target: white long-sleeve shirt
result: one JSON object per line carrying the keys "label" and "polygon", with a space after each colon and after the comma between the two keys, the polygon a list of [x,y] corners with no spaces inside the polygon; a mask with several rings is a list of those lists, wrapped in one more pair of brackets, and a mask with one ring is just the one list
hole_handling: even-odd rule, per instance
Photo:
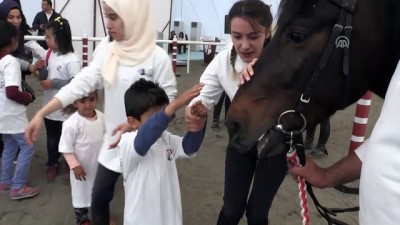
{"label": "white long-sleeve shirt", "polygon": [[239,81],[239,76],[243,69],[247,64],[241,60],[239,56],[236,57],[235,64],[235,68],[233,68],[230,62],[231,50],[230,48],[219,52],[207,67],[203,73],[200,78],[200,83],[204,83],[204,86],[202,90],[200,95],[191,101],[191,104],[200,100],[210,110],[218,101],[223,91],[225,91],[229,98],[232,100],[238,89]]}
{"label": "white long-sleeve shirt", "polygon": [[124,103],[124,97],[125,91],[129,88],[131,84],[141,78],[148,79],[158,83],[166,92],[170,100],[174,99],[177,93],[176,80],[169,57],[163,49],[157,46],[146,60],[140,64],[135,66],[129,66],[119,65],[117,69],[117,74],[113,86],[107,85],[103,85],[103,77],[101,73],[104,64],[106,64],[105,59],[109,51],[109,42],[107,36],[97,48],[95,52],[95,57],[92,62],[79,73],[75,77],[70,83],[59,91],[55,97],[60,100],[64,107],[76,100],[88,95],[88,94],[96,89],[104,88],[104,103],[105,127],[105,135],[103,145],[99,155],[99,163],[105,167],[116,172],[121,172],[120,164],[117,151],[108,149],[109,144],[114,142],[115,137],[111,136],[111,132],[120,124],[126,122],[126,117]]}
{"label": "white long-sleeve shirt", "polygon": [[380,116],[376,123],[369,139],[356,150],[356,153],[362,162],[362,166],[360,182],[360,208],[359,217],[360,225],[395,224],[399,224],[400,218],[400,122],[400,102],[399,98],[400,94],[400,63],[399,63],[388,88]]}

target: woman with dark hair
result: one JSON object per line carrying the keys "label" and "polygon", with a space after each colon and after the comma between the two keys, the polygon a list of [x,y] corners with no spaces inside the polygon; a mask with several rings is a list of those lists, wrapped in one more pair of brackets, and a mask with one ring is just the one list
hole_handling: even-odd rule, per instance
{"label": "woman with dark hair", "polygon": [[21,8],[19,4],[13,0],[4,0],[0,5],[0,20],[4,21],[8,21],[16,27],[18,31],[18,47],[16,51],[12,52],[12,55],[17,58],[21,66],[22,75],[22,79],[25,80],[25,75],[30,74],[36,74],[37,70],[35,66],[31,64],[32,56],[31,52],[26,52],[24,45],[24,35],[29,34],[29,27],[26,23],[26,21]]}
{"label": "woman with dark hair", "polygon": [[[187,35],[186,35],[182,32],[181,31],[178,35],[178,41],[186,41],[188,40]],[[186,49],[187,45],[185,44],[178,44],[178,54],[181,54],[182,52],[182,47],[183,49],[183,53],[186,53]]]}
{"label": "woman with dark hair", "polygon": [[[204,83],[204,86],[199,97],[193,100],[192,104],[200,101],[210,109],[215,105],[223,92],[225,91],[230,100],[234,97],[240,82],[239,78],[243,68],[255,58],[259,57],[264,47],[270,39],[272,17],[269,6],[259,0],[242,0],[235,3],[230,10],[229,17],[230,33],[233,45],[231,49],[221,51],[213,60],[205,70],[200,79],[200,83]],[[228,146],[226,151],[225,168],[225,182],[223,204],[218,220],[218,225],[237,225],[246,210],[247,223],[253,225],[264,225],[268,224],[268,215],[273,199],[283,180],[286,174],[287,169],[286,158],[284,154],[266,159],[258,159],[256,145],[244,154],[235,151]],[[202,118],[192,114],[189,106],[185,112],[185,119],[193,132],[201,127]]]}

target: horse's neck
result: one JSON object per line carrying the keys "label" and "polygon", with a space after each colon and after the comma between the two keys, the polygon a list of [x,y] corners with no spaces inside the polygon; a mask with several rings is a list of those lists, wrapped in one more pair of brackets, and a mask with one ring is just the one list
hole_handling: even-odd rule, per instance
{"label": "horse's neck", "polygon": [[[362,36],[366,37],[368,36],[372,37],[370,43],[366,42],[362,45],[370,47],[369,55],[370,54],[376,55],[376,61],[374,62],[375,66],[368,66],[375,69],[370,70],[370,76],[377,77],[370,88],[370,89],[382,98],[385,96],[387,88],[400,57],[400,0],[359,0],[357,4],[359,14],[363,15],[358,25],[362,27]],[[369,20],[375,25],[369,25],[368,19]]]}

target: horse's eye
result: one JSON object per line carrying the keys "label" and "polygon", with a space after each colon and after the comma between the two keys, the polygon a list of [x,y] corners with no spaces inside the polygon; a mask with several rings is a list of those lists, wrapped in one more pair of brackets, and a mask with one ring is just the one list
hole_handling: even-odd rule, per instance
{"label": "horse's eye", "polygon": [[291,32],[289,35],[289,40],[294,42],[297,43],[301,43],[303,40],[304,42],[304,40],[306,36],[304,33],[297,32],[295,31],[296,32]]}

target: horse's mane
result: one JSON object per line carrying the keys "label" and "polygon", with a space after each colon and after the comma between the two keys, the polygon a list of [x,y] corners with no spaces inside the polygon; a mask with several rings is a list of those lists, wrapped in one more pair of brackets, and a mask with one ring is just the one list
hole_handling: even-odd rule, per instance
{"label": "horse's mane", "polygon": [[280,4],[279,4],[277,16],[278,16],[277,26],[284,26],[297,14],[304,2],[304,0],[281,0]]}

